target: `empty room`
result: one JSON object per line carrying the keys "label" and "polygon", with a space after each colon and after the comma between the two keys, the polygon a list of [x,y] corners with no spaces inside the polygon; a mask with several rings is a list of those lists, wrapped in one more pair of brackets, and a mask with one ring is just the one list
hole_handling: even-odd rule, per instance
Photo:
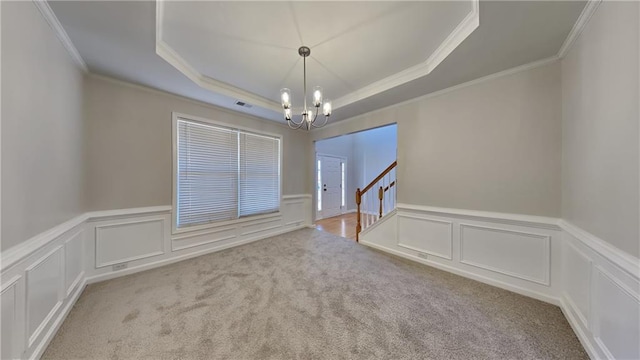
{"label": "empty room", "polygon": [[4,1],[0,2],[0,286],[0,359],[640,359],[640,1],[452,1]]}

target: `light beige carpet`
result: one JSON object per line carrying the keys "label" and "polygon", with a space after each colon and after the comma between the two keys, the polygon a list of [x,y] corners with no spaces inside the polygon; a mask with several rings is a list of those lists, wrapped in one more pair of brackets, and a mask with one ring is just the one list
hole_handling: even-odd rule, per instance
{"label": "light beige carpet", "polygon": [[44,354],[45,359],[324,359],[585,359],[587,356],[558,307],[428,267],[381,253],[336,236],[316,230],[306,229],[152,270],[88,286]]}

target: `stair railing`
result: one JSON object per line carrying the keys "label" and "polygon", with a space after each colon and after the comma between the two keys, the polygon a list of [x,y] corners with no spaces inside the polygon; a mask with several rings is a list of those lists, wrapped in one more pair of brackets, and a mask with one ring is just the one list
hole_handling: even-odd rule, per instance
{"label": "stair railing", "polygon": [[[372,181],[362,189],[358,188],[355,195],[357,208],[356,241],[359,241],[359,233],[379,220],[387,213],[395,208],[396,204],[396,174],[395,169],[398,161],[394,161]],[[377,193],[369,190],[378,189]]]}

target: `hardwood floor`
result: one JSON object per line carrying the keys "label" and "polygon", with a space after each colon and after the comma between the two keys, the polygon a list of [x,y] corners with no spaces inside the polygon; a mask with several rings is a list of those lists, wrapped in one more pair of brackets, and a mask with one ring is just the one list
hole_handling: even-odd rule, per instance
{"label": "hardwood floor", "polygon": [[339,216],[317,220],[316,221],[316,228],[323,231],[331,233],[338,236],[344,237],[350,239],[355,240],[356,236],[356,226],[357,220],[356,213],[347,213]]}

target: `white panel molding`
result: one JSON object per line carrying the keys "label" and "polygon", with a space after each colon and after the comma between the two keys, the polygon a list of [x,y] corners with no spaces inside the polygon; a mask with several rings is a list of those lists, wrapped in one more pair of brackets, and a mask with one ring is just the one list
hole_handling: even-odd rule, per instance
{"label": "white panel molding", "polygon": [[[382,216],[382,218],[376,221],[371,225],[361,231],[360,234],[361,237],[372,231],[376,228],[383,225],[384,224],[391,219],[395,219],[397,212],[397,208]],[[366,213],[363,211],[361,211],[361,213]],[[397,237],[397,230],[395,236]],[[376,215],[378,214],[373,214]]]}
{"label": "white panel molding", "polygon": [[[617,278],[601,266],[597,265],[595,269],[597,276],[595,276],[595,285],[593,288],[594,305],[591,311],[594,315],[594,321],[592,327],[592,333],[596,343],[606,358],[610,359],[623,358],[636,359],[640,358],[640,346],[637,341],[640,335],[640,295],[635,291],[631,289]],[[630,300],[635,308],[620,308],[621,303],[605,304],[600,304],[603,300],[602,297],[613,297],[616,292]],[[615,321],[616,325],[622,325],[612,330],[616,333],[610,334],[603,333],[602,324],[603,322],[610,327]],[[606,281],[613,285],[616,290],[611,292],[601,291],[602,281]],[[620,317],[626,318],[625,320],[606,318],[604,312],[613,310]],[[626,328],[624,324],[618,323],[626,320],[627,323],[631,323],[631,327],[635,326],[635,329]],[[626,341],[622,345],[618,339],[622,336],[627,336]],[[618,344],[607,343],[603,336],[607,336],[610,342],[615,340]],[[610,349],[617,345],[622,346],[622,349]],[[623,352],[622,357],[615,357],[621,352]],[[629,330],[631,330],[631,336],[629,336]],[[629,353],[634,351],[634,355]]]}
{"label": "white panel molding", "polygon": [[586,4],[573,27],[559,50],[558,55],[559,58],[564,58],[567,54],[588,23],[591,18],[599,6],[602,0],[588,0]]}
{"label": "white panel molding", "polygon": [[[552,285],[552,264],[556,264],[552,250],[559,248],[561,238],[556,219],[532,216],[454,209],[449,209],[399,204],[397,210],[382,219],[390,225],[376,223],[365,232],[361,232],[360,243],[431,266],[547,302],[558,305],[560,301],[558,294],[558,285]],[[498,259],[495,263],[479,264],[464,258],[463,245],[464,234],[461,225],[492,231],[506,232],[515,236],[525,236],[540,241],[539,252],[541,254],[533,274],[525,273],[517,273],[503,269]],[[452,224],[452,258],[434,256],[415,246],[407,247],[400,238],[401,218],[409,218],[415,221],[439,221]],[[513,246],[522,251],[524,245],[515,241]],[[430,235],[421,233],[414,235],[422,238]],[[393,230],[387,229],[391,226]]]}
{"label": "white panel molding", "polygon": [[[456,209],[449,209],[399,204],[397,210],[361,233],[360,243],[370,247],[479,281],[560,306],[570,325],[591,358],[637,358],[640,354],[635,336],[640,333],[639,324],[633,320],[640,312],[640,260],[614,247],[608,243],[564,220],[552,218]],[[491,263],[466,266],[469,262],[465,253],[464,238],[470,235],[463,232],[465,227],[481,228],[489,231],[506,231],[517,236],[529,236],[542,242],[539,249],[545,273],[531,271],[537,276],[531,276],[527,271],[515,274],[496,265],[491,257]],[[404,216],[411,216],[414,221],[430,217],[454,223],[454,252],[453,261],[425,255],[420,251],[398,245],[398,228],[402,223],[397,220]],[[513,245],[518,246],[516,240]]]}
{"label": "white panel molding", "polygon": [[[111,224],[100,225],[95,227],[95,254],[96,268],[111,266],[117,264],[138,260],[161,255],[165,253],[164,246],[164,238],[165,234],[164,229],[164,218],[155,218],[151,219],[146,219],[120,222]],[[132,227],[131,225],[150,224],[153,223],[158,223],[160,226],[160,236],[152,241],[156,241],[160,244],[149,244],[151,245],[155,245],[159,248],[145,253],[108,260],[103,258],[103,250],[112,245],[108,244],[108,240],[103,240],[102,235],[110,229]]]}
{"label": "white panel molding", "polygon": [[42,355],[64,321],[82,293],[86,285],[86,280],[83,278],[81,285],[77,287],[73,294],[66,299],[66,304],[62,310],[52,323],[40,342],[31,350],[32,352],[29,358],[32,359],[39,359]]}
{"label": "white panel molding", "polygon": [[[176,235],[172,236],[172,251],[177,251],[218,242],[237,238],[237,228],[234,226],[225,226],[227,227],[213,228],[195,233],[191,233]],[[194,243],[188,243],[184,245],[180,245],[181,242],[201,236],[205,236],[209,239]],[[217,236],[216,234],[220,234],[222,236]]]}
{"label": "white panel molding", "polygon": [[97,219],[116,219],[133,215],[164,213],[171,212],[171,206],[158,206],[156,207],[151,207],[96,211],[82,214],[43,232],[21,243],[6,250],[3,250],[0,258],[1,270],[3,273],[37,251],[43,248],[68,232],[87,222],[95,221]]}
{"label": "white panel molding", "polygon": [[33,0],[33,3],[40,12],[67,51],[74,62],[81,68],[84,73],[88,73],[89,71],[87,66],[61,24],[50,7],[47,1],[43,0]]}
{"label": "white panel molding", "polygon": [[[304,213],[283,213],[242,222],[234,225],[180,234],[172,240],[170,230],[171,206],[163,206],[90,212],[81,215],[33,237],[25,242],[2,252],[1,289],[3,299],[12,294],[15,324],[3,322],[5,327],[10,326],[13,337],[8,340],[3,336],[3,341],[11,341],[10,350],[18,358],[40,358],[87,284],[127,275],[252,242],[298,229],[311,226],[311,195],[307,194],[283,195],[283,207],[292,202],[295,208],[300,206]],[[110,266],[96,268],[96,229],[114,228],[141,225],[158,222],[162,228],[162,232],[157,231],[163,249],[172,249],[159,254],[143,258],[129,259],[127,268],[114,271]],[[36,293],[33,281],[46,276],[51,286],[46,293],[45,309],[39,309],[38,319],[33,318],[31,307],[44,306],[35,299]],[[223,240],[211,238],[231,230],[235,236]],[[241,227],[249,227],[249,234],[239,236]],[[188,245],[185,241],[194,237],[199,241]],[[30,316],[32,321],[39,324],[28,325]]]}
{"label": "white panel molding", "polygon": [[22,340],[18,335],[22,333],[20,327],[24,324],[20,324],[20,320],[19,297],[19,291],[17,287],[18,283],[23,277],[19,275],[16,275],[3,284],[0,290],[0,304],[2,305],[1,322],[2,328],[1,332],[4,334],[0,348],[2,351],[0,358],[15,358],[19,356],[17,349],[21,348],[20,344]]}
{"label": "white panel molding", "polygon": [[282,198],[284,200],[303,199],[312,199],[312,195],[310,194],[292,194],[288,195],[283,195]]}
{"label": "white panel molding", "polygon": [[39,250],[43,248],[67,232],[83,224],[86,219],[86,215],[82,214],[63,223],[41,233],[21,243],[6,250],[3,250],[1,256],[1,269],[3,273],[29,256]]}
{"label": "white panel molding", "polygon": [[[491,226],[482,226],[466,224],[460,224],[460,233],[459,237],[460,243],[460,263],[480,268],[520,279],[537,283],[550,287],[550,273],[551,261],[550,256],[551,236],[538,234],[527,232],[510,230]],[[542,278],[538,278],[525,274],[500,268],[500,264],[485,264],[465,259],[465,240],[464,229],[475,229],[480,231],[510,234],[517,236],[543,240],[544,258],[538,259],[542,261],[543,274]]]}
{"label": "white panel molding", "polygon": [[[398,219],[402,218],[419,220],[425,222],[441,225],[443,224],[448,227],[448,234],[447,239],[449,247],[449,254],[444,254],[435,252],[427,249],[401,243],[402,240],[400,234],[400,225],[398,228],[399,233],[397,237],[398,241],[397,245],[400,247],[405,248],[410,250],[435,256],[442,258],[446,260],[453,260],[453,222],[444,220],[440,220],[422,216],[418,216],[410,214],[398,214]],[[434,234],[426,233],[421,234],[423,241],[426,241],[425,238],[430,238],[434,236]]]}
{"label": "white panel molding", "polygon": [[[401,257],[465,277],[491,285],[536,299],[556,305],[560,305],[560,300],[548,292],[542,291],[548,287],[517,279],[517,281],[507,281],[503,278],[489,275],[493,272],[475,272],[468,268],[462,267],[455,261],[443,260],[432,257],[425,258],[417,255],[413,252],[397,246],[397,240],[390,235],[397,232],[397,228],[391,229],[383,229],[387,226],[397,226],[397,216],[400,212],[390,214],[385,225],[376,223],[375,227],[375,231],[371,231],[363,236],[361,235],[360,244]],[[378,236],[377,232],[385,232]]]}
{"label": "white panel molding", "polygon": [[[572,310],[580,321],[584,328],[589,328],[590,324],[588,316],[591,310],[591,291],[592,275],[593,261],[583,252],[569,242],[565,242],[565,247],[563,250],[563,299],[565,299]],[[571,296],[571,285],[576,282],[575,278],[568,278],[573,275],[578,276],[584,276],[587,288],[584,292],[586,295],[586,311],[582,311]],[[570,252],[573,252],[575,258],[583,261],[588,268],[586,271],[576,271],[576,264],[570,260],[572,256]]]}
{"label": "white panel molding", "polygon": [[595,346],[588,328],[580,326],[577,317],[574,305],[570,298],[563,296],[560,300],[560,307],[565,317],[568,321],[572,329],[577,336],[580,342],[585,349],[591,360],[592,359],[600,359],[599,353]]}
{"label": "white panel molding", "polygon": [[[25,269],[26,279],[26,315],[25,319],[27,330],[27,337],[26,342],[28,347],[32,346],[52,319],[58,310],[63,304],[63,299],[62,295],[63,289],[63,267],[62,246],[57,246]],[[31,281],[35,276],[36,271],[48,261],[56,260],[54,256],[57,256],[58,263],[53,263],[57,269],[57,284],[55,284],[55,302],[35,327],[32,329],[30,325],[33,316],[32,311],[32,305],[34,296],[34,289],[30,288]],[[43,305],[40,300],[36,305]],[[50,275],[49,271],[44,273]]]}
{"label": "white panel molding", "polygon": [[[72,235],[64,242],[65,258],[65,264],[64,275],[66,292],[66,296],[69,297],[78,284],[83,280],[84,276],[83,248],[84,242],[82,236],[84,231],[80,229]],[[74,275],[71,271],[75,264],[78,270]],[[73,261],[73,255],[77,255],[77,261]],[[74,253],[75,250],[79,253]]]}
{"label": "white panel molding", "polygon": [[581,242],[581,243],[605,258],[622,270],[637,280],[640,280],[640,259],[633,256],[611,245],[605,241],[587,232],[565,220],[559,220],[558,223],[563,230]]}
{"label": "white panel molding", "polygon": [[554,230],[560,230],[558,223],[558,219],[554,218],[529,215],[513,214],[461,209],[454,209],[399,203],[397,206],[402,213],[413,211],[425,214],[471,220],[481,221],[526,227],[530,227]]}

